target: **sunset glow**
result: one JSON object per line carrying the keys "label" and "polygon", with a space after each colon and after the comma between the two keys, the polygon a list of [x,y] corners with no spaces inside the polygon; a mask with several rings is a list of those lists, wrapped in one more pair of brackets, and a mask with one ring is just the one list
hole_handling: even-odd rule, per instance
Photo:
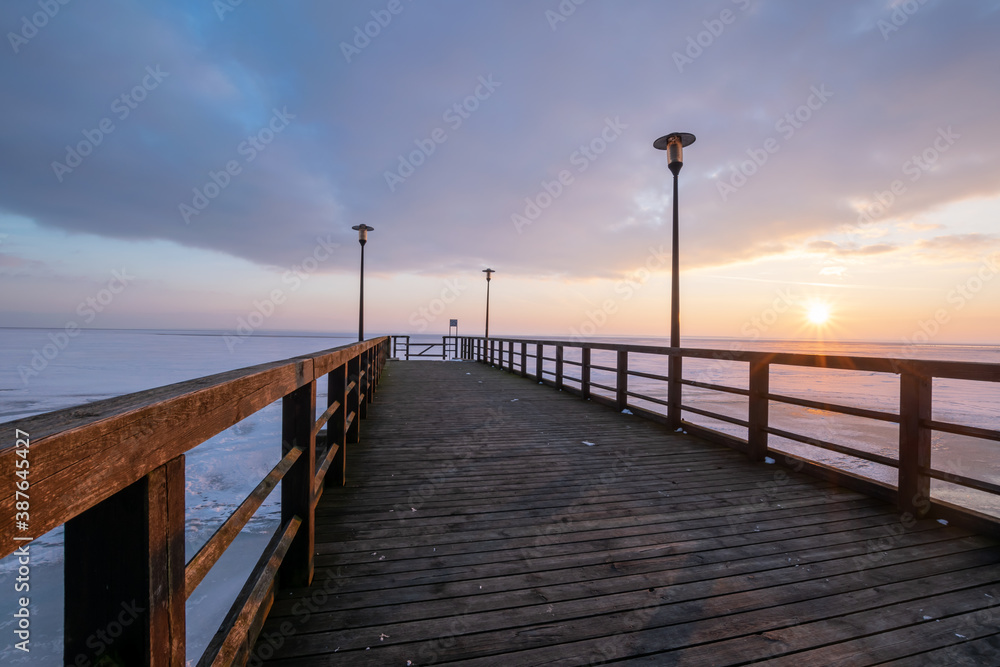
{"label": "sunset glow", "polygon": [[810,323],[818,326],[826,324],[829,320],[831,315],[830,307],[828,304],[816,302],[810,305],[808,308],[806,316]]}
{"label": "sunset glow", "polygon": [[360,250],[353,226],[372,226],[365,250],[366,332],[445,334],[454,318],[463,332],[483,332],[486,288],[482,269],[492,267],[490,332],[499,335],[666,336],[669,332],[673,190],[665,156],[652,142],[668,132],[693,132],[678,180],[681,336],[904,341],[919,331],[933,342],[997,342],[1000,325],[1000,130],[995,65],[1000,59],[1000,11],[994,3],[914,3],[904,26],[892,19],[899,2],[769,3],[724,0],[726,23],[704,3],[511,1],[400,3],[396,14],[382,2],[219,3],[189,2],[128,3],[127,11],[75,2],[39,28],[30,22],[38,3],[3,2],[0,12],[10,51],[0,62],[6,92],[0,119],[9,130],[0,163],[0,327],[213,329],[348,332],[356,328]]}

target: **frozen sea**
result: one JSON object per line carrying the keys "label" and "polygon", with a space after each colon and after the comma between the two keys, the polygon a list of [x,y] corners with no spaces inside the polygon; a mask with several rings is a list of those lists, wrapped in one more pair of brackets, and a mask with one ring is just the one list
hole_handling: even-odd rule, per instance
{"label": "frozen sea", "polygon": [[[233,346],[220,331],[86,330],[66,342],[55,329],[0,329],[0,423],[215,373],[319,351],[353,342],[355,336],[306,332],[258,332]],[[191,451],[186,458],[186,551],[189,559],[280,458],[280,405],[274,403]],[[63,603],[62,527],[31,543],[32,653],[26,654],[13,648],[14,575],[16,564],[11,556],[0,561],[0,663],[15,665],[60,665]],[[187,603],[189,665],[199,657],[279,521],[277,488]],[[774,366],[771,372],[771,392],[889,411],[898,409],[898,377],[894,375]],[[1000,363],[1000,346],[944,345],[903,347],[899,344],[762,341],[744,342],[725,339],[684,339],[685,347],[898,357]],[[772,403],[770,424],[779,428],[894,456],[897,436],[896,425]],[[935,419],[1000,430],[1000,385],[936,379],[934,387]],[[933,466],[1000,482],[1000,462],[996,443],[934,433]],[[685,378],[743,388],[747,387],[746,364],[716,360],[685,360]],[[771,438],[771,447],[805,454],[874,478],[895,482],[894,471],[862,460]],[[685,403],[736,417],[746,417],[745,397],[685,387]],[[1000,515],[990,499],[935,482],[935,495]],[[632,354],[630,368],[666,375],[665,358]],[[664,400],[666,388],[661,382],[632,377],[629,389]],[[745,438],[745,429],[687,413],[684,418]],[[600,338],[596,341],[665,345],[663,338]],[[613,355],[595,351],[592,363],[614,367]],[[440,336],[412,336],[412,341],[440,342]],[[594,381],[613,385],[612,379],[595,370]],[[325,383],[319,383],[319,404],[325,405]],[[576,351],[567,351],[567,360],[580,359]],[[660,410],[659,405],[639,401],[639,405]],[[577,375],[575,367],[567,366],[567,375]]]}

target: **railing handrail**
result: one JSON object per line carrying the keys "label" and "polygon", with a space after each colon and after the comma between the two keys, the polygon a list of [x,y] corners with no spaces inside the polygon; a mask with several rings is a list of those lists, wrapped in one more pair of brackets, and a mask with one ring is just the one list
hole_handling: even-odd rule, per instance
{"label": "railing handrail", "polygon": [[894,373],[908,372],[940,378],[1000,382],[1000,364],[981,362],[942,360],[929,360],[898,357],[879,357],[859,355],[837,355],[738,350],[678,347],[623,343],[605,343],[594,341],[519,338],[471,336],[459,336],[471,340],[490,340],[499,342],[534,345],[538,344],[596,350],[617,351],[668,356],[675,354],[683,357],[770,364],[858,371]]}
{"label": "railing handrail", "polygon": [[[690,348],[578,340],[462,336],[461,358],[476,360],[616,408],[624,410],[744,451],[752,460],[761,461],[770,453],[818,476],[896,503],[904,518],[925,516],[932,507],[937,517],[959,521],[970,528],[1000,536],[1000,518],[931,496],[932,478],[1000,497],[1000,484],[933,467],[931,439],[934,430],[1000,442],[1000,430],[956,424],[932,418],[933,379],[940,378],[1000,383],[1000,363],[932,360],[861,356]],[[898,374],[899,378],[899,409],[896,413],[786,396],[770,391],[770,366],[791,366]],[[773,401],[899,424],[896,458],[769,426],[769,404]],[[769,435],[864,459],[897,469],[897,483],[893,485],[767,447]],[[681,362],[685,357],[749,363],[748,390],[683,379]],[[682,403],[684,385],[747,396],[747,419],[741,419]],[[629,357],[633,354],[662,355],[670,360],[668,376],[629,371]],[[667,381],[667,400],[644,395],[628,389],[630,375]],[[681,418],[684,411],[747,428],[746,440]],[[615,351],[617,360],[614,368],[591,363],[593,350]],[[615,374],[614,387],[591,380],[591,372],[597,369]],[[629,403],[630,397],[666,407],[666,413]],[[580,348],[580,361],[565,359],[566,348]],[[579,368],[579,378],[565,374],[566,364]],[[611,392],[611,397],[593,393],[594,388]],[[546,348],[554,348],[555,356],[547,356]],[[554,362],[554,370],[545,367],[545,362]],[[527,360],[534,359],[533,373]]]}
{"label": "railing handrail", "polygon": [[[351,357],[376,346],[384,337],[318,352],[225,372],[1,423],[4,434],[19,430],[30,434],[30,475],[32,497],[31,528],[38,535],[44,534],[144,476],[161,464],[191,449],[302,386],[322,376]],[[14,552],[14,515],[8,512],[0,515],[0,558]],[[0,446],[0,474],[10,477],[15,469],[15,445]],[[198,430],[185,429],[185,422],[157,423],[178,415],[203,422],[207,416],[222,417]],[[0,489],[0,505],[13,506],[14,484],[5,482]],[[100,477],[92,482],[98,486],[86,494],[73,493],[90,472]],[[241,384],[241,395],[235,397],[228,393]],[[139,460],[128,455],[141,452]]]}
{"label": "railing handrail", "polygon": [[[315,505],[325,486],[344,484],[346,444],[358,442],[360,420],[364,418],[387,355],[388,336],[201,378],[4,423],[2,427],[17,434],[18,443],[0,449],[0,462],[10,482],[18,469],[30,480],[31,535],[37,537],[65,523],[65,600],[64,661],[74,665],[87,656],[93,631],[108,627],[121,604],[130,603],[141,611],[141,618],[116,640],[115,650],[128,665],[183,664],[186,657],[185,602],[277,483],[281,481],[281,524],[197,665],[227,665],[254,642],[278,584],[308,586],[313,576]],[[185,453],[279,399],[282,403],[281,460],[189,561],[185,561]],[[0,518],[1,557],[31,543],[20,516],[10,513]],[[327,408],[316,417],[316,382],[328,376]],[[328,427],[324,454],[317,456],[317,437],[324,424]],[[0,493],[13,502],[16,493],[28,494],[9,482]],[[26,468],[14,464],[20,459],[31,464]]]}

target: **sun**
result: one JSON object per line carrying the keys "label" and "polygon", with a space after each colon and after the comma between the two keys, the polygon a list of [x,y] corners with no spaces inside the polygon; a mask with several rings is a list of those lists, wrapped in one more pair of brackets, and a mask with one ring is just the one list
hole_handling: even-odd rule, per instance
{"label": "sun", "polygon": [[806,315],[808,321],[814,325],[820,326],[829,323],[831,312],[829,304],[819,302],[815,302],[809,305]]}

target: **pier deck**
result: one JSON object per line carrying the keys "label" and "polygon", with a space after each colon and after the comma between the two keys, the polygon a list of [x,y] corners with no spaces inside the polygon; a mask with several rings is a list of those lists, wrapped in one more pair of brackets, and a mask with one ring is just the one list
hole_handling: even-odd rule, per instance
{"label": "pier deck", "polygon": [[280,590],[252,654],[268,665],[550,665],[563,664],[734,665],[766,660],[775,665],[1000,664],[1000,543],[929,519],[904,524],[893,506],[776,465],[749,462],[743,454],[476,363],[389,362],[363,425],[361,443],[347,447],[347,488],[327,488],[316,509],[316,571],[312,587]]}

